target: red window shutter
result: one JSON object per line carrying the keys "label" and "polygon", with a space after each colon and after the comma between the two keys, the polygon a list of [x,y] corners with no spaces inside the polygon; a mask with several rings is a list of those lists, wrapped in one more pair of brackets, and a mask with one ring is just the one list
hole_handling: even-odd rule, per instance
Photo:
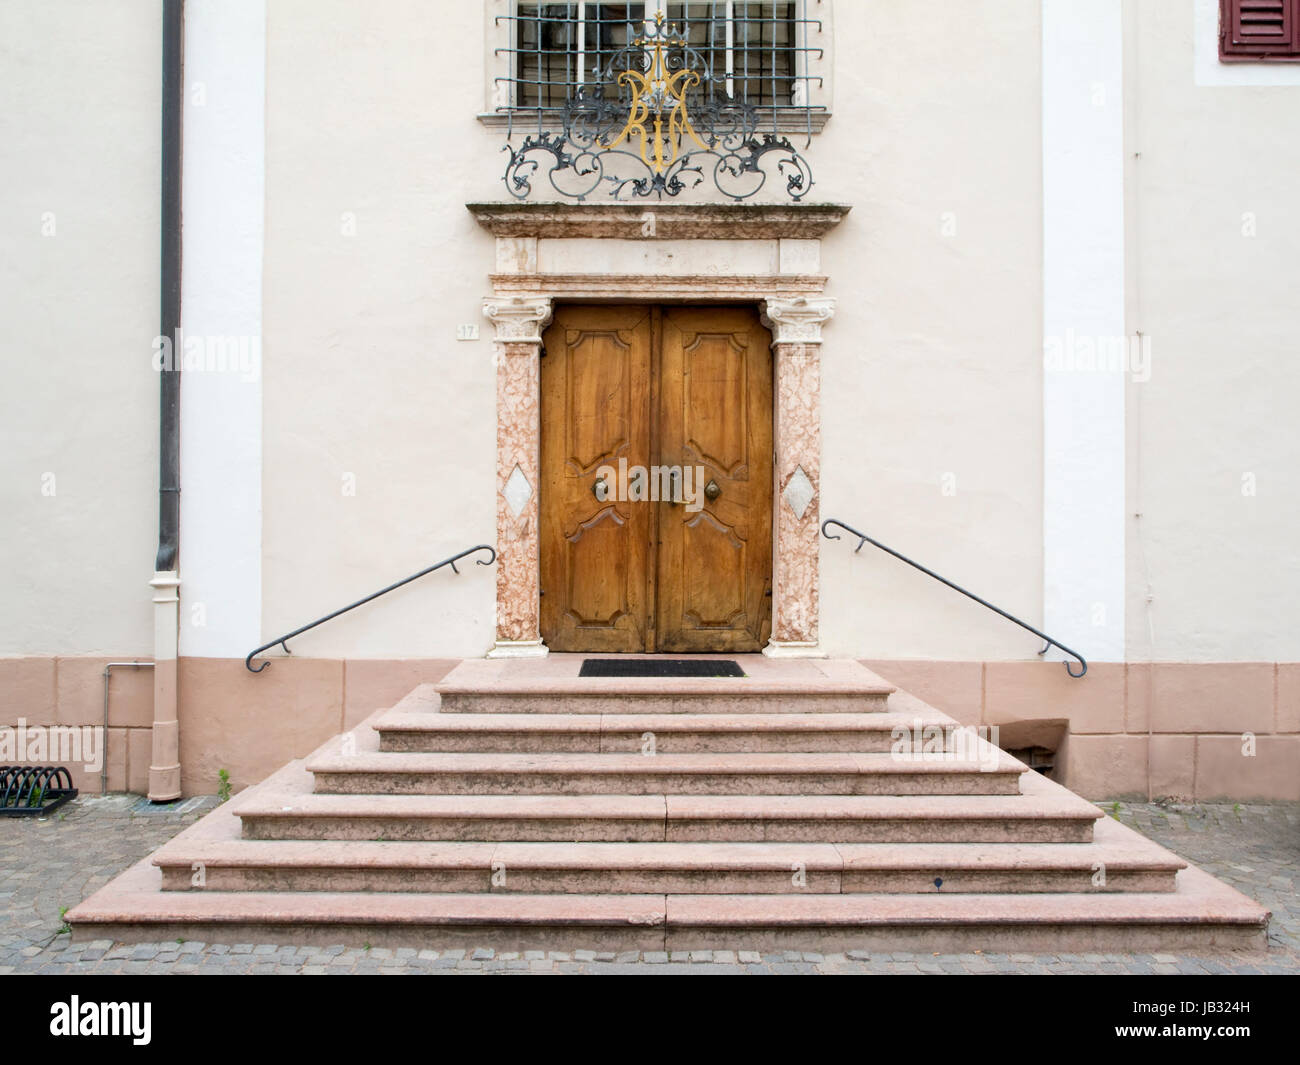
{"label": "red window shutter", "polygon": [[1220,59],[1229,62],[1254,61],[1300,61],[1300,0],[1220,0]]}

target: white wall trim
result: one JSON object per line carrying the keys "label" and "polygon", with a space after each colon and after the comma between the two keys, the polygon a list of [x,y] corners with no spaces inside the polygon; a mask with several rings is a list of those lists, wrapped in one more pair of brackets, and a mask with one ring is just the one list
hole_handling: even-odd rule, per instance
{"label": "white wall trim", "polygon": [[1206,87],[1300,86],[1300,63],[1222,63],[1219,58],[1219,28],[1220,6],[1218,0],[1191,0],[1194,4],[1194,23],[1195,45],[1194,71],[1195,85]]}
{"label": "white wall trim", "polygon": [[1042,0],[1042,88],[1044,252],[1044,629],[1093,660],[1123,661],[1125,651],[1125,372],[1096,365],[1099,345],[1122,343],[1125,333],[1124,222],[1123,35],[1120,0]]}
{"label": "white wall trim", "polygon": [[266,0],[188,0],[185,12],[185,80],[183,185],[182,346],[186,361],[181,391],[181,514],[180,567],[184,590],[180,622],[181,656],[242,657],[261,641],[262,461],[262,387],[261,360],[265,158]]}

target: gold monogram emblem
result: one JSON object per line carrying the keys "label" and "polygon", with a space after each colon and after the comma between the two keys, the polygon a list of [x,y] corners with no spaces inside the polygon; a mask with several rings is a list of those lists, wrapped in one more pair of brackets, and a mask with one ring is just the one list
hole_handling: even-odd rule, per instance
{"label": "gold monogram emblem", "polygon": [[699,74],[684,64],[680,70],[669,72],[667,54],[670,47],[684,44],[675,28],[665,25],[663,11],[656,12],[654,30],[632,41],[635,46],[647,48],[650,58],[649,71],[628,69],[618,75],[618,84],[631,89],[632,95],[628,119],[618,135],[608,146],[612,148],[625,141],[638,140],[641,160],[657,174],[662,174],[679,158],[684,139],[688,138],[707,151],[707,146],[696,133],[687,107],[686,94],[701,82]]}

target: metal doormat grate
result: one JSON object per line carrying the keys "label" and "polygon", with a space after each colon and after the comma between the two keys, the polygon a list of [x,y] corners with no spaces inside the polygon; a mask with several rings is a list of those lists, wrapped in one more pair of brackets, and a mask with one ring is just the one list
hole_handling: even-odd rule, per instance
{"label": "metal doormat grate", "polygon": [[603,658],[584,660],[579,673],[579,677],[639,677],[662,678],[685,677],[745,677],[744,673],[737,662],[730,660],[638,658],[630,659]]}

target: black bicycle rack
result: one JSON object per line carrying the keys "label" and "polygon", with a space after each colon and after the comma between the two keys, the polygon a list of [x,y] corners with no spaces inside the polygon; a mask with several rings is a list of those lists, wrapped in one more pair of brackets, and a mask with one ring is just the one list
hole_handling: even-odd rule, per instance
{"label": "black bicycle rack", "polygon": [[78,790],[72,784],[69,772],[65,767],[43,766],[0,766],[0,815],[38,815],[48,813],[78,795]]}

